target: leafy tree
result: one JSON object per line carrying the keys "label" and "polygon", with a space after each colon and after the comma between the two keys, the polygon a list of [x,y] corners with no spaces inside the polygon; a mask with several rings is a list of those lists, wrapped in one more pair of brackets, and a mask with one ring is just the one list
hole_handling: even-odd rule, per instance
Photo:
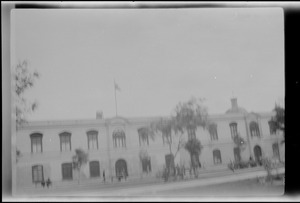
{"label": "leafy tree", "polygon": [[201,152],[202,146],[199,140],[196,139],[196,131],[198,127],[203,127],[201,128],[206,129],[208,125],[209,127],[208,115],[206,107],[203,106],[203,99],[198,99],[193,97],[189,101],[182,103],[180,103],[176,106],[175,111],[175,131],[178,131],[183,133],[185,132],[188,134],[189,140],[185,145],[185,148],[190,154],[192,162],[192,167],[194,168],[198,166],[195,162],[195,158],[196,158],[196,162],[199,162],[199,156]]}
{"label": "leafy tree", "polygon": [[35,72],[31,72],[28,67],[28,63],[25,59],[24,61],[17,64],[13,74],[13,79],[15,83],[14,99],[15,103],[16,117],[15,116],[17,129],[22,123],[26,122],[26,115],[29,113],[33,112],[37,107],[37,102],[28,102],[24,95],[26,91],[30,88],[34,86],[35,79],[39,77],[39,76],[38,72],[34,71]]}
{"label": "leafy tree", "polygon": [[203,150],[203,146],[202,146],[200,141],[196,138],[195,138],[187,141],[185,145],[185,149],[190,153],[191,160],[191,164],[195,174],[195,169],[198,168],[199,164],[200,164],[199,160],[199,156],[201,153],[202,148]]}
{"label": "leafy tree", "polygon": [[238,135],[233,138],[233,140],[235,144],[240,150],[241,151],[243,151],[244,150],[246,145],[246,141],[241,137],[239,133],[238,134]]}
{"label": "leafy tree", "polygon": [[78,183],[79,185],[80,178],[80,174],[82,166],[85,166],[83,165],[87,164],[88,160],[88,154],[81,149],[77,149],[75,150],[75,154],[72,158],[73,162],[73,169],[77,170],[78,174]]}
{"label": "leafy tree", "polygon": [[[149,128],[149,133],[153,136],[157,135],[158,132],[162,137],[164,141],[164,143],[168,145],[170,154],[173,158],[171,159],[172,163],[170,164],[172,168],[173,167],[175,166],[174,161],[177,155],[180,150],[184,145],[184,141],[182,137],[182,132],[180,135],[176,125],[176,121],[174,117],[169,117],[171,118],[160,118],[158,121],[152,122]],[[174,136],[179,136],[178,142],[176,146],[175,153],[173,148]]]}
{"label": "leafy tree", "polygon": [[189,101],[183,103],[179,103],[176,107],[175,110],[175,131],[179,131],[183,132],[185,131],[188,133],[193,133],[197,128],[201,126],[205,129],[207,127],[208,123],[208,118],[207,120],[208,115],[206,107],[204,107],[202,103],[204,99],[198,99],[194,97],[192,97]]}
{"label": "leafy tree", "polygon": [[[168,144],[171,157],[174,157],[171,159],[172,163],[170,164],[171,170],[175,166],[174,161],[180,149],[184,148],[186,143],[183,136],[186,131],[189,135],[195,134],[196,128],[200,126],[204,128],[208,125],[207,115],[208,116],[206,108],[202,104],[203,99],[197,99],[193,97],[188,101],[183,103],[179,103],[175,108],[173,114],[168,118],[162,118],[152,123],[149,128],[150,130],[150,134],[155,135],[158,131],[163,136],[164,142]],[[178,137],[178,142],[176,145],[175,154],[172,148],[174,145],[173,141],[174,136]]]}
{"label": "leafy tree", "polygon": [[271,119],[271,128],[273,132],[281,131],[283,132],[283,136],[285,136],[285,112],[284,108],[279,105],[275,104],[275,106],[274,110],[276,114]]}

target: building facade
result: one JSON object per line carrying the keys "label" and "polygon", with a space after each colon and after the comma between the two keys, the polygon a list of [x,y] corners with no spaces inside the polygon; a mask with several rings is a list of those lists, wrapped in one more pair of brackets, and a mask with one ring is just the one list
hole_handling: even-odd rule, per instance
{"label": "building facade", "polygon": [[[88,163],[82,167],[80,179],[91,180],[102,180],[105,173],[106,179],[115,178],[121,175],[126,175],[127,179],[148,176],[155,176],[163,167],[166,163],[166,157],[170,152],[169,146],[165,141],[164,137],[158,134],[152,138],[143,134],[143,128],[159,118],[129,118],[117,117],[105,119],[98,115],[95,120],[49,121],[30,122],[22,126],[17,132],[16,146],[20,153],[16,166],[16,179],[17,187],[24,187],[50,178],[54,182],[64,182],[77,180],[78,176],[72,167],[72,158],[75,153],[75,149],[81,149],[88,153]],[[283,138],[282,134],[273,132],[270,127],[270,121],[275,112],[261,113],[248,113],[245,109],[238,107],[236,99],[232,99],[230,109],[224,114],[208,116],[211,123],[208,129],[198,128],[195,134],[203,146],[199,159],[202,168],[207,169],[227,168],[228,162],[240,160],[248,161],[250,156],[257,161],[262,157],[274,158],[284,162],[285,150],[281,142]],[[175,158],[175,164],[189,168],[191,160],[189,153],[182,147]],[[246,141],[245,147],[241,150],[235,145],[233,138],[238,135]],[[178,137],[172,134],[172,151],[175,152],[178,144]],[[184,139],[188,141],[188,136],[184,134]],[[141,159],[142,154],[148,159]]]}

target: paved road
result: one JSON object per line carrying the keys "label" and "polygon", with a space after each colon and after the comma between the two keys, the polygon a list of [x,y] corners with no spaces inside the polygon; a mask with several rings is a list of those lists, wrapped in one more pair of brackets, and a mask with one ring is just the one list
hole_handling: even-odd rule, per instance
{"label": "paved road", "polygon": [[227,183],[216,184],[212,185],[204,186],[200,186],[188,187],[176,189],[169,189],[161,191],[156,190],[137,193],[134,195],[141,196],[151,196],[151,195],[167,197],[226,197],[232,197],[232,196],[236,197],[238,196],[243,197],[247,196],[264,197],[268,197],[279,196],[283,194],[284,190],[284,184],[271,185],[261,184],[254,179],[251,180],[245,180]]}
{"label": "paved road", "polygon": [[[118,196],[134,196],[160,194],[165,194],[167,195],[174,194],[174,192],[180,194],[185,193],[189,194],[189,190],[193,193],[197,193],[198,190],[194,188],[216,184],[227,183],[251,178],[255,178],[258,176],[265,176],[267,171],[261,170],[257,171],[236,173],[230,173],[227,175],[223,175],[219,177],[213,176],[203,177],[199,179],[193,180],[173,182],[164,183],[162,182],[146,182],[142,183],[138,182],[123,182],[112,184],[103,185],[103,184],[98,185],[76,186],[74,184],[74,188],[65,188],[43,189],[43,188],[33,191],[33,193],[24,192],[25,196],[31,194],[35,196],[54,196],[52,195],[61,196],[109,196],[113,197]],[[284,168],[278,170],[282,173],[284,173]]]}

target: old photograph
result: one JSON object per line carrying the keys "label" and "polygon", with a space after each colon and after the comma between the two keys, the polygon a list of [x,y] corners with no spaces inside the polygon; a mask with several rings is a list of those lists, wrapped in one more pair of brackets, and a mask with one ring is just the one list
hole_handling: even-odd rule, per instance
{"label": "old photograph", "polygon": [[156,199],[222,197],[279,197],[284,194],[285,176],[285,136],[284,25],[283,8],[226,8],[134,9],[11,9],[11,30],[12,117],[14,122],[12,138],[12,151],[13,195],[17,197],[69,197],[114,198],[122,201],[126,198]]}

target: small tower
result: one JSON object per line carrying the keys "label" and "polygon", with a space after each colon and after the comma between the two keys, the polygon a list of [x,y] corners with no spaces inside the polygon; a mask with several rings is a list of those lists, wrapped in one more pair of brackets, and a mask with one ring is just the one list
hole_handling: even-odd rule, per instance
{"label": "small tower", "polygon": [[236,110],[237,108],[238,110],[237,98],[233,98],[232,97],[231,102],[232,109]]}

